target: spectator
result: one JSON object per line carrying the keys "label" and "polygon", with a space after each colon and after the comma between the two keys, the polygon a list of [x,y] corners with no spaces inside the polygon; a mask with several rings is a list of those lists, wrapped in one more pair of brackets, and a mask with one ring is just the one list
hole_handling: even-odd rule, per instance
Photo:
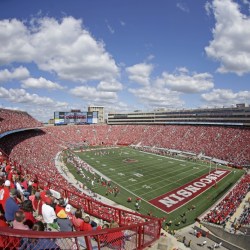
{"label": "spectator", "polygon": [[[6,240],[5,236],[0,236],[0,249],[4,249],[6,247],[5,240]],[[6,222],[4,217],[2,216],[4,215],[0,215],[0,227],[9,227],[9,226]]]}
{"label": "spectator", "polygon": [[24,223],[26,219],[25,217],[25,213],[23,211],[19,210],[20,211],[16,211],[15,214],[15,220],[13,222],[13,227],[14,229],[29,230],[29,229],[28,225],[25,225]]}
{"label": "spectator", "polygon": [[67,204],[65,208],[65,212],[66,212],[70,220],[72,220],[73,215],[71,211],[72,210],[72,206],[69,204]]}
{"label": "spectator", "polygon": [[9,198],[11,182],[9,180],[5,180],[4,185],[4,186],[0,191],[0,210],[3,214],[4,213],[6,200]]}
{"label": "spectator", "polygon": [[47,190],[41,191],[40,194],[41,200],[44,202],[46,202],[46,199],[51,205],[53,200],[52,198],[52,194],[50,190],[49,189]]}
{"label": "spectator", "polygon": [[18,205],[16,200],[17,194],[17,193],[16,189],[11,189],[10,192],[10,197],[6,200],[5,211],[5,218],[7,222],[12,222],[14,220],[15,214],[19,209],[19,205]]}
{"label": "spectator", "polygon": [[42,215],[45,223],[52,224],[56,222],[57,217],[53,207],[51,205],[51,199],[46,199],[44,204],[42,206]]}
{"label": "spectator", "polygon": [[72,224],[67,215],[64,209],[60,209],[62,210],[58,213],[57,214],[57,222],[60,228],[60,231],[66,232],[68,231],[72,231]]}
{"label": "spectator", "polygon": [[[107,238],[106,240],[110,248],[115,249],[123,249],[124,243],[124,233],[121,231],[116,231],[118,232],[109,233],[107,234]],[[110,228],[118,228],[119,226],[120,225],[116,222],[112,222],[110,225]]]}
{"label": "spectator", "polygon": [[25,219],[26,219],[24,224],[29,226],[29,227],[31,230],[33,226],[36,221],[35,217],[33,215],[33,211],[32,202],[29,200],[25,200],[21,205],[21,209],[24,213],[25,215]]}
{"label": "spectator", "polygon": [[65,210],[65,203],[64,198],[60,198],[58,201],[58,204],[56,204],[55,209],[56,214],[60,212],[62,209]]}
{"label": "spectator", "polygon": [[89,231],[93,230],[93,229],[90,223],[90,217],[89,216],[85,216],[84,220],[80,227],[80,231]]}
{"label": "spectator", "polygon": [[[33,250],[50,249],[56,250],[60,250],[60,247],[56,244],[54,240],[50,239],[39,239],[35,241],[34,240],[33,244],[29,244],[30,248],[28,249]],[[45,227],[43,223],[44,222],[38,221],[33,226],[32,230],[35,231],[45,231]]]}
{"label": "spectator", "polygon": [[38,188],[38,180],[36,179],[35,178],[32,184],[32,188],[36,190],[37,192]]}
{"label": "spectator", "polygon": [[35,194],[30,196],[29,195],[29,199],[32,201],[32,205],[35,216],[42,215],[42,205],[44,204],[40,198],[40,192],[35,192]]}
{"label": "spectator", "polygon": [[15,184],[16,188],[20,195],[21,194],[23,196],[25,196],[27,198],[30,194],[31,193],[27,192],[21,184],[20,176],[19,178],[18,176],[15,180]]}
{"label": "spectator", "polygon": [[[95,236],[96,241],[97,240],[98,240],[99,237],[100,242],[107,242],[107,234],[101,234],[103,235]],[[98,228],[97,226],[96,230],[107,229],[109,228],[109,224],[106,223],[104,224],[101,226],[102,225],[98,225]]]}
{"label": "spectator", "polygon": [[82,211],[79,207],[75,212],[72,218],[72,223],[74,227],[74,228],[76,231],[80,231],[80,227],[83,222],[82,215]]}

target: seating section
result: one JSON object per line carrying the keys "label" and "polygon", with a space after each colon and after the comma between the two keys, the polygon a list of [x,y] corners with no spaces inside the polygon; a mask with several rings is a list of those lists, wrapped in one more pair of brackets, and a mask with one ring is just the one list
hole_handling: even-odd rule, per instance
{"label": "seating section", "polygon": [[76,143],[81,143],[86,141],[91,145],[131,145],[129,144],[152,146],[185,151],[191,152],[197,154],[203,153],[202,154],[223,160],[238,166],[250,164],[250,147],[249,143],[250,137],[250,129],[231,128],[223,127],[189,126],[157,126],[137,125],[114,125],[110,126],[106,125],[91,125],[87,126],[75,126],[53,127],[44,128],[43,131],[57,138],[68,145]]}
{"label": "seating section", "polygon": [[43,125],[32,117],[27,113],[22,111],[18,111],[3,109],[0,108],[0,134],[4,133],[5,132],[14,130],[18,129],[29,128],[40,127]]}
{"label": "seating section", "polygon": [[[250,191],[250,174],[246,174],[239,182],[226,196],[216,207],[206,214],[206,216],[202,219],[205,221],[215,224],[221,225],[225,225],[225,224],[236,211],[248,192]],[[250,215],[245,212],[243,216],[246,220],[249,216]]]}

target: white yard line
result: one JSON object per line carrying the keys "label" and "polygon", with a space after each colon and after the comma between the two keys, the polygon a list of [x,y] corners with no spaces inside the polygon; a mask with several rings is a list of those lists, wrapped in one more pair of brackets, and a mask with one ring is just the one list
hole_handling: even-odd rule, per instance
{"label": "white yard line", "polygon": [[156,155],[160,157],[166,158],[178,161],[185,162],[185,160],[178,159],[166,156],[164,156],[152,153],[149,152],[139,151],[146,154],[150,154],[155,156]]}
{"label": "white yard line", "polygon": [[[161,189],[166,187],[174,183],[179,183],[177,181],[178,181],[185,179],[185,178],[193,175],[195,174],[191,174],[187,176],[186,176],[183,178],[179,179],[176,181],[172,181],[172,182],[164,186],[162,186],[159,188],[152,190],[151,192],[149,191],[146,193],[140,194],[143,195],[153,192],[153,191]],[[183,186],[184,185],[186,184],[179,184]],[[201,172],[202,171],[199,171],[195,173]]]}

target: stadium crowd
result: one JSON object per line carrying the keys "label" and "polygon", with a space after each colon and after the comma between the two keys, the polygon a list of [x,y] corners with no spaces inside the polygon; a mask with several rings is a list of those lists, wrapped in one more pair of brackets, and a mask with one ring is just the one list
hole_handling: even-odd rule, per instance
{"label": "stadium crowd", "polygon": [[[85,141],[92,145],[128,145],[132,144],[136,145],[153,146],[161,148],[165,148],[190,152],[197,154],[202,154],[226,161],[239,166],[250,164],[250,146],[248,142],[250,139],[250,129],[216,126],[177,126],[171,125],[167,126],[157,125],[91,125],[89,126],[59,126],[43,128],[44,133],[51,136],[46,136],[49,141],[52,136],[62,146],[67,146],[73,143],[81,143]],[[40,127],[42,125],[25,112],[0,109],[0,133],[17,129],[22,128]]]}
{"label": "stadium crowd", "polygon": [[92,126],[82,126],[76,127],[72,126],[62,127],[52,127],[48,128],[48,131],[65,141],[72,142],[71,137],[75,142],[79,142],[86,140],[92,145],[128,145],[132,144],[137,145],[155,146],[155,147],[172,149],[190,152],[197,154],[203,153],[205,155],[220,159],[238,165],[250,164],[250,145],[247,143],[250,138],[250,130],[245,129],[218,127],[192,126],[154,126],[140,125],[136,126],[130,125],[121,126],[117,125],[109,126],[105,125],[101,126],[94,125]]}
{"label": "stadium crowd", "polygon": [[242,225],[250,225],[250,206],[248,202],[248,205],[244,208],[243,212],[240,217],[238,221],[239,224]]}
{"label": "stadium crowd", "polygon": [[[250,190],[250,174],[246,174],[233,189],[233,190],[229,192],[221,202],[214,208],[209,212],[206,215],[203,219],[205,221],[216,224],[221,225],[225,225],[225,224],[235,212],[245,197],[246,195]],[[242,216],[245,218],[249,218],[249,210],[245,210],[241,216],[242,218]]]}
{"label": "stadium crowd", "polygon": [[5,132],[14,130],[19,129],[28,128],[41,127],[42,125],[41,123],[36,120],[27,113],[26,112],[9,110],[0,108],[0,134],[4,133]]}

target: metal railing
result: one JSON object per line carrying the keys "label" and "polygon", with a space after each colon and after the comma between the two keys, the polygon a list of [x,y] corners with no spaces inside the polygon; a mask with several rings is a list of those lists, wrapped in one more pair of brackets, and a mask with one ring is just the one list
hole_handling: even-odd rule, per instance
{"label": "metal railing", "polygon": [[160,227],[156,220],[146,222],[132,225],[109,229],[95,230],[85,232],[81,231],[67,232],[58,232],[44,231],[40,232],[36,231],[19,230],[10,228],[0,227],[0,249],[7,249],[33,250],[38,249],[64,249],[62,250],[70,249],[111,249],[143,249],[151,244],[158,239]]}

